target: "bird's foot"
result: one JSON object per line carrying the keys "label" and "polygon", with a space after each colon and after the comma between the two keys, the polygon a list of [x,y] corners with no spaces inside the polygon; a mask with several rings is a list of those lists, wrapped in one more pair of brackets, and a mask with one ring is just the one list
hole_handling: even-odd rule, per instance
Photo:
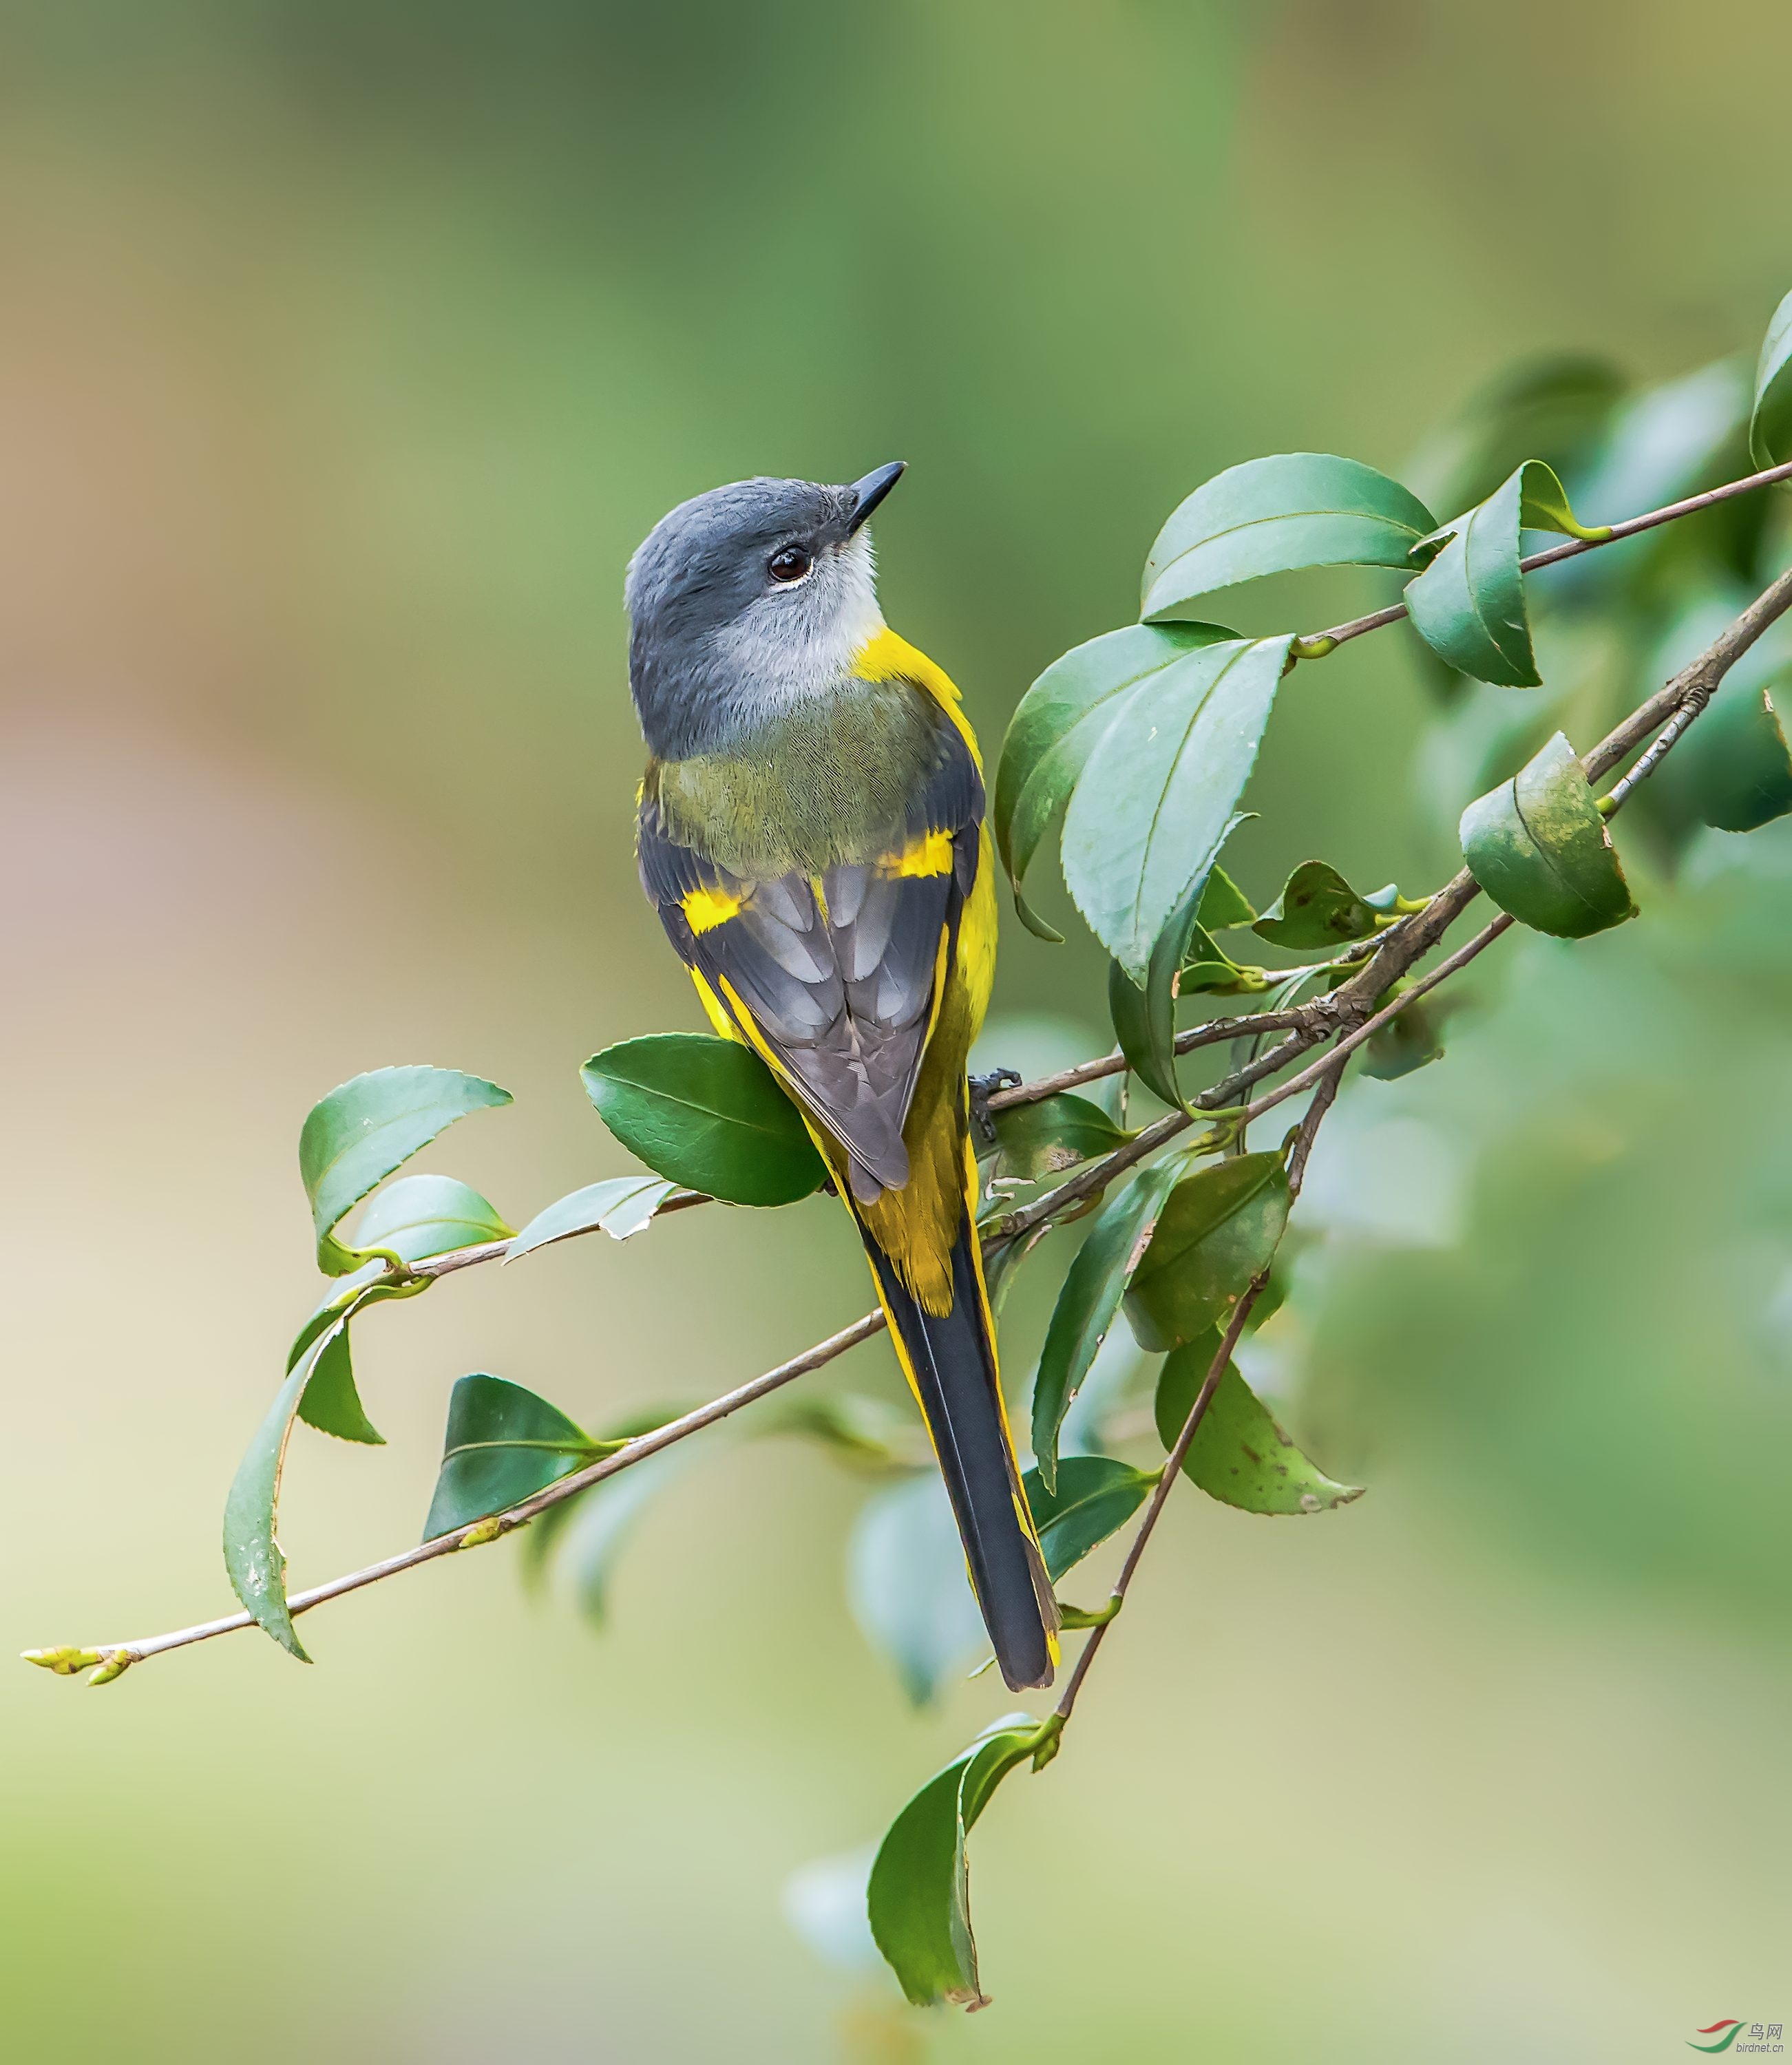
{"label": "bird's foot", "polygon": [[1003,1089],[1020,1086],[1023,1079],[1018,1072],[1009,1068],[997,1068],[984,1074],[969,1077],[969,1097],[971,1121],[979,1138],[986,1146],[993,1146],[997,1141],[996,1129],[989,1101],[992,1095]]}

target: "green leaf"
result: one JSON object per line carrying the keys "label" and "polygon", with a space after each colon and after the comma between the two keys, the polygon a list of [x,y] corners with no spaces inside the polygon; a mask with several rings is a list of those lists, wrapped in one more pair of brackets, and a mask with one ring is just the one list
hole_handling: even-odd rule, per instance
{"label": "green leaf", "polygon": [[1180,996],[1211,991],[1234,994],[1264,987],[1230,962],[1200,927],[1190,922],[1200,892],[1199,883],[1171,919],[1153,952],[1143,991],[1133,983],[1117,960],[1109,964],[1108,1008],[1118,1042],[1132,1073],[1165,1104],[1187,1111],[1175,1065],[1175,1004]]}
{"label": "green leaf", "polygon": [[849,1540],[847,1562],[847,1594],[854,1618],[869,1644],[892,1664],[909,1702],[918,1708],[931,1705],[948,1679],[961,1674],[985,1640],[982,1619],[967,1578],[964,1553],[943,1481],[932,1467],[876,1493],[863,1506]]}
{"label": "green leaf", "polygon": [[1071,1093],[1059,1093],[1034,1102],[1006,1107],[992,1114],[997,1141],[995,1179],[1009,1182],[1034,1182],[1056,1175],[1112,1150],[1133,1137],[1090,1100]]}
{"label": "green leaf", "polygon": [[[1361,1062],[1362,1073],[1381,1080],[1396,1080],[1444,1056],[1441,1035],[1441,1021],[1446,1004],[1427,992],[1373,1033],[1365,1045]],[[1377,1002],[1377,1011],[1412,985],[1403,980]]]}
{"label": "green leaf", "polygon": [[1139,1350],[1127,1327],[1110,1329],[1066,1416],[1059,1437],[1060,1459],[1072,1454],[1104,1453],[1126,1434],[1113,1431],[1117,1418],[1129,1421],[1155,1380],[1152,1360]]}
{"label": "green leaf", "polygon": [[1487,498],[1528,455],[1541,455],[1560,472],[1582,467],[1625,386],[1622,374],[1608,362],[1584,355],[1552,354],[1525,359],[1503,370],[1478,390],[1452,418],[1426,440],[1406,470],[1416,491],[1434,507],[1462,510]]}
{"label": "green leaf", "polygon": [[506,1264],[536,1249],[599,1228],[619,1242],[644,1229],[678,1186],[657,1177],[623,1177],[600,1181],[562,1198],[536,1215],[510,1241],[504,1259]]}
{"label": "green leaf", "polygon": [[1781,301],[1769,325],[1757,367],[1749,434],[1750,451],[1757,467],[1764,470],[1792,459],[1792,292]]}
{"label": "green leaf", "polygon": [[1302,863],[1289,876],[1276,902],[1252,927],[1257,936],[1288,949],[1305,950],[1329,948],[1371,936],[1377,928],[1377,912],[1335,869],[1317,859]]}
{"label": "green leaf", "polygon": [[355,1238],[361,1250],[389,1250],[411,1263],[461,1247],[509,1239],[514,1232],[480,1194],[456,1179],[443,1175],[426,1174],[402,1178],[371,1198],[358,1224]]}
{"label": "green leaf", "polygon": [[1048,1490],[1054,1489],[1058,1467],[1058,1444],[1063,1419],[1118,1311],[1129,1281],[1153,1234],[1161,1210],[1184,1164],[1175,1158],[1142,1168],[1129,1185],[1105,1202],[1066,1274],[1050,1323],[1034,1384],[1030,1435],[1042,1481]]}
{"label": "green leaf", "polygon": [[354,1373],[350,1331],[346,1324],[333,1332],[313,1365],[312,1375],[301,1396],[297,1409],[299,1417],[313,1428],[337,1438],[370,1445],[384,1445],[384,1438],[370,1420],[360,1400]]}
{"label": "green leaf", "polygon": [[1286,1225],[1291,1196],[1280,1154],[1258,1153],[1232,1157],[1204,1166],[1182,1179],[1167,1197],[1126,1295],[1127,1315],[1139,1346],[1153,1352],[1172,1348],[1224,1322],[1252,1281],[1270,1264]]}
{"label": "green leaf", "polygon": [[612,1046],[592,1057],[580,1072],[587,1092],[612,1134],[649,1166],[677,1184],[741,1205],[774,1207],[794,1202],[817,1190],[827,1174],[794,1105],[762,1061],[744,1045],[711,1035],[675,1033],[643,1037]]}
{"label": "green leaf", "polygon": [[1347,564],[1406,568],[1410,548],[1435,526],[1431,513],[1410,491],[1370,467],[1326,454],[1296,453],[1261,458],[1232,467],[1205,483],[1173,511],[1151,548],[1145,568],[1141,617],[1148,622],[1176,617],[1197,597],[1260,576],[1313,567]]}
{"label": "green leaf", "polygon": [[1249,925],[1258,914],[1225,871],[1216,864],[1209,872],[1196,915],[1199,924],[1209,933]]}
{"label": "green leaf", "polygon": [[[538,1585],[572,1521],[588,1502],[597,1499],[605,1490],[625,1485],[654,1459],[649,1457],[610,1478],[605,1479],[542,1511],[523,1532],[520,1562],[525,1583]],[[613,1453],[694,1409],[694,1400],[680,1405],[654,1407],[614,1421],[597,1440],[597,1447]]]}
{"label": "green leaf", "polygon": [[1252,767],[1292,641],[1287,637],[1206,645],[1161,672],[1135,693],[1090,754],[1067,810],[1062,845],[1065,877],[1074,900],[1096,935],[1135,984],[1145,984],[1151,952],[1173,915],[1207,871],[1232,826],[1238,802]]}
{"label": "green leaf", "polygon": [[1006,1199],[996,1202],[985,1218],[979,1220],[984,1235],[985,1289],[993,1316],[999,1321],[1005,1304],[1022,1264],[1051,1229],[1049,1220],[1017,1239],[996,1241],[993,1237],[994,1230],[1009,1210]]}
{"label": "green leaf", "polygon": [[1404,597],[1414,625],[1427,643],[1451,668],[1496,685],[1539,686],[1519,562],[1521,530],[1545,528],[1583,538],[1607,538],[1610,531],[1588,529],[1575,519],[1559,479],[1544,461],[1526,460],[1491,497],[1423,542],[1439,548],[1422,573],[1407,585]]}
{"label": "green leaf", "polygon": [[297,1638],[285,1600],[285,1560],[276,1536],[278,1498],[285,1453],[301,1397],[333,1340],[346,1330],[353,1304],[326,1322],[293,1364],[241,1461],[227,1497],[223,1530],[224,1559],[233,1589],[243,1606],[268,1634],[300,1661],[310,1661]]}
{"label": "green leaf", "polygon": [[1026,1472],[1023,1483],[1050,1576],[1055,1583],[1138,1510],[1157,1481],[1157,1476],[1101,1454],[1062,1457],[1058,1466],[1056,1491],[1046,1490],[1037,1468]]}
{"label": "green leaf", "polygon": [[791,1401],[775,1412],[756,1416],[754,1430],[761,1436],[796,1435],[814,1440],[856,1473],[879,1476],[927,1467],[926,1441],[912,1413],[884,1400],[853,1393],[813,1395]]}
{"label": "green leaf", "polygon": [[1005,735],[997,769],[991,810],[992,830],[1022,920],[1038,936],[1059,944],[1063,937],[1030,909],[1022,894],[1021,882],[1050,822],[1069,799],[1096,744],[1137,692],[1200,647],[1230,640],[1236,635],[1212,624],[1194,624],[1165,628],[1128,626],[1078,646],[1048,667],[1021,698]]}
{"label": "green leaf", "polygon": [[546,1400],[521,1386],[487,1374],[473,1373],[459,1379],[451,1395],[443,1458],[422,1538],[427,1540],[456,1531],[512,1506],[622,1445],[619,1442],[598,1442]]}
{"label": "green leaf", "polygon": [[[1747,374],[1735,362],[1726,358],[1631,397],[1615,413],[1603,448],[1593,467],[1576,483],[1582,506],[1628,515],[1639,513],[1680,499],[1713,478],[1742,427],[1749,403]],[[1644,548],[1628,543],[1612,554],[1596,553],[1572,563],[1576,570],[1594,574]],[[1654,535],[1666,539],[1682,527],[1666,526]]]}
{"label": "green leaf", "polygon": [[334,1231],[347,1212],[388,1175],[460,1117],[474,1110],[512,1103],[511,1093],[483,1079],[457,1071],[418,1065],[386,1068],[357,1077],[334,1090],[313,1107],[301,1131],[300,1170],[312,1208],[320,1269],[330,1276],[349,1274],[368,1258],[338,1243]]}
{"label": "green leaf", "polygon": [[[350,1347],[350,1330],[346,1322],[314,1363],[312,1378],[300,1396],[297,1416],[317,1429],[336,1438],[382,1446],[384,1440],[365,1414],[355,1384]],[[434,1279],[422,1277],[405,1286],[378,1281],[386,1265],[377,1259],[365,1264],[351,1277],[336,1280],[299,1332],[289,1351],[286,1367],[289,1374],[318,1339],[340,1316],[349,1312],[357,1315],[377,1303],[419,1295]]]}
{"label": "green leaf", "polygon": [[573,1511],[560,1533],[560,1566],[569,1572],[574,1598],[585,1618],[593,1626],[602,1626],[608,1616],[610,1587],[627,1539],[651,1502],[698,1457],[690,1449],[668,1449],[648,1457],[569,1501]]}
{"label": "green leaf", "polygon": [[1197,879],[1169,919],[1152,949],[1143,988],[1133,981],[1116,960],[1109,964],[1108,1008],[1117,1041],[1131,1071],[1165,1104],[1187,1110],[1175,1065],[1175,1012],[1184,957],[1192,938],[1199,931],[1195,916],[1212,876]]}
{"label": "green leaf", "polygon": [[1236,962],[1198,924],[1187,943],[1177,981],[1177,993],[1180,997],[1195,995],[1256,996],[1264,994],[1272,986],[1271,976],[1262,966]]}
{"label": "green leaf", "polygon": [[1612,538],[1611,526],[1585,526],[1574,515],[1563,485],[1552,467],[1542,459],[1527,459],[1516,471],[1521,486],[1520,522],[1522,529],[1548,531],[1586,541],[1603,543]]}
{"label": "green leaf", "polygon": [[[882,1962],[869,1932],[867,1880],[876,1847],[872,1844],[846,1853],[815,1859],[787,1874],[779,1901],[785,1920],[817,1957],[829,1965],[854,1976],[883,1973]],[[872,2006],[852,2019],[841,2055],[849,2065],[925,2065],[924,2042],[913,2029],[906,2008],[892,1998]]]}
{"label": "green leaf", "polygon": [[967,1836],[1002,1777],[1040,1748],[1041,1728],[1029,1715],[1016,1714],[996,1724],[912,1798],[887,1832],[872,1867],[867,1891],[872,1934],[910,2001],[917,2005],[982,2005],[976,1947],[969,1922]]}
{"label": "green leaf", "polygon": [[1700,821],[1721,830],[1745,833],[1792,811],[1792,757],[1772,695],[1767,688],[1730,680],[1722,683],[1707,709],[1677,744],[1655,778],[1659,784],[1666,776]]}
{"label": "green leaf", "polygon": [[1579,762],[1564,735],[1558,732],[1515,778],[1470,804],[1460,819],[1460,842],[1470,871],[1496,904],[1533,928],[1560,937],[1584,937],[1623,922],[1636,913],[1610,838]]}
{"label": "green leaf", "polygon": [[[1246,1511],[1269,1515],[1309,1513],[1339,1506],[1361,1496],[1363,1488],[1341,1484],[1329,1478],[1292,1443],[1229,1362],[1183,1461],[1183,1473],[1212,1497]],[[1176,1349],[1167,1357],[1161,1372],[1155,1408],[1158,1432],[1167,1451],[1172,1449],[1221,1344],[1218,1328]]]}

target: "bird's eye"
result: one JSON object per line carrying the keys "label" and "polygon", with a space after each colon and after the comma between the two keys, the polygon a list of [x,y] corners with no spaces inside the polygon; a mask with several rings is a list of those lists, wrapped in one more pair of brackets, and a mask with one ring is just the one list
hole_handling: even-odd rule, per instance
{"label": "bird's eye", "polygon": [[799,546],[790,546],[782,549],[771,557],[768,564],[768,572],[775,581],[788,584],[800,580],[810,572],[812,565],[811,555]]}

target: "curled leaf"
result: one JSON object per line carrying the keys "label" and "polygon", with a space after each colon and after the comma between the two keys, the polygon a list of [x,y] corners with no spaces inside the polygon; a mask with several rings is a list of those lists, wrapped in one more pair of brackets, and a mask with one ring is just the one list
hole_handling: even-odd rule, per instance
{"label": "curled leaf", "polygon": [[467,1112],[510,1104],[511,1093],[482,1078],[457,1071],[417,1065],[382,1069],[358,1077],[334,1089],[313,1107],[301,1131],[300,1171],[312,1207],[320,1268],[330,1275],[347,1275],[369,1258],[335,1240],[334,1231],[347,1212],[389,1174]]}
{"label": "curled leaf", "polygon": [[1732,833],[1749,831],[1792,812],[1792,757],[1770,689],[1731,680],[1722,684],[1710,705],[1679,743],[1663,769],[1701,822]]}
{"label": "curled leaf", "polygon": [[1609,835],[1574,751],[1564,735],[1558,732],[1515,778],[1470,804],[1462,815],[1459,832],[1465,859],[1475,879],[1499,907],[1528,926],[1559,937],[1584,937],[1624,922],[1636,913]]}
{"label": "curled leaf", "polygon": [[384,1438],[369,1420],[360,1398],[354,1372],[350,1330],[346,1324],[333,1330],[314,1362],[311,1376],[298,1404],[298,1416],[314,1429],[337,1438],[369,1445],[384,1445]]}
{"label": "curled leaf", "polygon": [[385,1265],[377,1259],[363,1265],[353,1276],[336,1282],[301,1328],[289,1351],[286,1368],[289,1373],[326,1330],[331,1336],[312,1364],[312,1375],[300,1396],[297,1416],[310,1426],[336,1438],[373,1445],[383,1445],[383,1439],[368,1418],[360,1400],[354,1372],[349,1318],[377,1303],[422,1294],[434,1279],[421,1276],[404,1285],[380,1280]]}
{"label": "curled leaf", "polygon": [[1422,542],[1435,556],[1404,592],[1408,613],[1422,637],[1450,667],[1483,681],[1508,686],[1539,686],[1519,561],[1521,531],[1543,527],[1581,538],[1607,538],[1609,529],[1589,529],[1576,519],[1552,467],[1533,459],[1521,464],[1494,495]]}
{"label": "curled leaf", "polygon": [[1545,458],[1559,472],[1580,469],[1611,415],[1626,384],[1620,372],[1608,362],[1579,354],[1547,354],[1521,360],[1500,370],[1426,440],[1406,469],[1416,489],[1433,507],[1464,509],[1488,496],[1528,455]]}
{"label": "curled leaf", "polygon": [[1317,859],[1301,863],[1289,876],[1275,903],[1256,920],[1252,928],[1260,937],[1289,949],[1303,951],[1332,948],[1371,936],[1377,928],[1377,912],[1335,869]]}
{"label": "curled leaf", "polygon": [[[1449,1007],[1449,1000],[1426,992],[1369,1037],[1363,1050],[1361,1072],[1377,1079],[1394,1081],[1442,1057],[1442,1020]],[[1412,986],[1404,980],[1377,1001],[1377,1011]]]}
{"label": "curled leaf", "polygon": [[1198,923],[1208,934],[1251,924],[1257,915],[1252,905],[1225,871],[1216,863],[1209,873],[1196,914]]}
{"label": "curled leaf", "polygon": [[1022,1713],[998,1722],[926,1784],[903,1808],[884,1838],[869,1875],[868,1904],[873,1938],[912,2002],[984,2006],[969,1912],[966,1837],[1003,1777],[1042,1748],[1042,1727]]}
{"label": "curled leaf", "polygon": [[1166,923],[1151,950],[1143,985],[1135,982],[1116,960],[1109,964],[1108,1006],[1117,1041],[1131,1071],[1165,1104],[1186,1109],[1177,1075],[1175,1049],[1176,1000],[1185,992],[1184,964],[1197,940],[1206,951],[1203,961],[1220,953],[1196,919],[1199,909],[1206,904],[1216,869],[1198,876]]}

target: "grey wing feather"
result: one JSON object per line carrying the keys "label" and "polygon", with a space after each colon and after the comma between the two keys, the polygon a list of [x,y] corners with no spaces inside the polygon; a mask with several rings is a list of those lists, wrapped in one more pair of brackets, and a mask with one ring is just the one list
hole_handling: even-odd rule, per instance
{"label": "grey wing feather", "polygon": [[[888,864],[835,864],[817,885],[797,873],[755,882],[734,875],[669,834],[652,802],[644,803],[637,830],[641,880],[678,952],[726,1005],[730,992],[786,1070],[793,1090],[815,1120],[847,1149],[852,1188],[863,1203],[907,1182],[910,1168],[902,1134],[925,1046],[942,939],[953,930],[976,866],[982,794],[973,764],[961,750],[917,802],[910,825],[892,835],[893,850],[918,833],[940,828],[953,832],[953,867],[940,875],[903,874]],[[694,927],[685,903],[698,890],[738,903],[726,920]]]}

